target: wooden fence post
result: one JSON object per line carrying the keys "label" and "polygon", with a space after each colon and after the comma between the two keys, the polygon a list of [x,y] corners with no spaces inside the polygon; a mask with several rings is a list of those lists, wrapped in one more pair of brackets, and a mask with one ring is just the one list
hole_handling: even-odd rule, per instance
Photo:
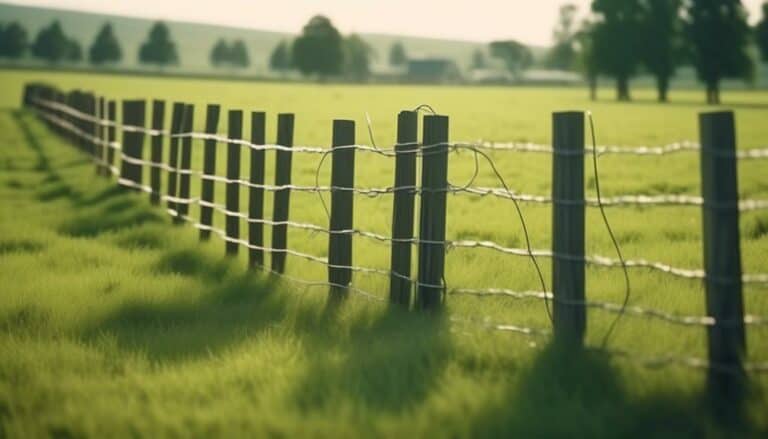
{"label": "wooden fence post", "polygon": [[[87,150],[91,157],[96,161],[98,150],[98,144],[96,141],[96,128],[97,124],[92,119],[96,117],[96,99],[93,93],[87,93],[84,97],[84,105],[83,110],[90,118],[82,120],[84,121],[85,133],[89,136],[85,139],[87,147]],[[97,170],[98,168],[98,162],[97,164]]]}
{"label": "wooden fence post", "polygon": [[115,153],[116,148],[114,144],[117,138],[117,129],[116,125],[117,121],[117,103],[113,100],[109,100],[107,107],[107,118],[110,123],[107,129],[107,135],[108,145],[106,157],[107,165],[110,175],[112,174],[112,169],[114,169]]}
{"label": "wooden fence post", "polygon": [[581,347],[586,328],[585,287],[585,207],[584,184],[584,112],[560,112],[553,114],[553,161],[552,192],[553,204],[552,237],[553,265],[552,270],[553,300],[553,313],[555,340],[571,346]]}
{"label": "wooden fence post", "polygon": [[331,201],[329,245],[328,250],[328,278],[331,285],[329,293],[329,301],[336,302],[343,300],[348,293],[348,287],[351,281],[352,272],[353,200],[355,151],[354,147],[345,147],[355,145],[355,122],[350,120],[333,120],[332,146]]}
{"label": "wooden fence post", "polygon": [[745,376],[742,360],[746,353],[746,340],[742,291],[737,166],[735,125],[733,112],[700,113],[699,121],[701,148],[700,158],[702,195],[704,200],[703,211],[703,254],[706,277],[705,282],[707,315],[715,319],[715,325],[708,327],[708,346],[710,366],[708,370],[708,388],[711,400],[729,416],[737,409],[744,395]]}
{"label": "wooden fence post", "polygon": [[[206,139],[204,145],[203,172],[203,176],[201,184],[201,200],[205,203],[214,203],[214,181],[210,178],[205,177],[213,177],[216,173],[216,157],[217,141],[214,139]],[[213,223],[213,206],[200,205],[200,221],[203,226],[200,230],[199,239],[205,241],[210,240],[211,232],[210,228]],[[213,135],[217,134],[220,111],[220,106],[215,104],[209,104],[206,109],[206,121],[205,134]]]}
{"label": "wooden fence post", "polygon": [[447,177],[449,120],[447,116],[432,115],[424,117],[422,172],[422,188],[420,218],[418,277],[419,281],[417,303],[417,308],[423,310],[438,310],[442,303],[445,254],[446,216],[446,205],[448,185]]}
{"label": "wooden fence post", "polygon": [[185,109],[185,104],[180,102],[174,102],[172,109],[172,117],[169,147],[169,166],[167,190],[167,194],[169,198],[167,204],[169,210],[176,211],[176,202],[171,198],[176,198],[177,194],[178,178],[179,145],[180,139],[178,136],[181,132]]}
{"label": "wooden fence post", "polygon": [[[272,234],[272,244],[271,267],[272,271],[282,274],[285,269],[287,241],[287,223],[289,216],[290,192],[289,188],[275,190],[273,206],[273,219]],[[289,148],[285,150],[277,150],[276,154],[275,175],[275,186],[285,186],[291,184],[292,152]],[[288,148],[293,147],[294,114],[278,114],[277,145]]]}
{"label": "wooden fence post", "polygon": [[93,107],[90,115],[96,120],[91,123],[92,127],[93,145],[94,150],[93,155],[95,163],[95,171],[96,175],[104,175],[104,168],[103,155],[104,149],[102,141],[102,126],[100,122],[102,118],[101,107],[102,97],[93,97]]}
{"label": "wooden fence post", "polygon": [[[159,167],[163,164],[162,155],[164,135],[158,133],[154,133],[151,138],[151,159],[152,165],[150,168],[150,188],[151,186],[150,200],[153,205],[159,205],[161,200],[161,185],[162,169]],[[165,102],[161,100],[153,100],[152,109],[152,131],[162,132],[164,127],[165,111]]]}
{"label": "wooden fence post", "polygon": [[98,116],[97,135],[100,143],[98,150],[99,170],[98,174],[106,177],[110,175],[109,169],[107,165],[107,151],[109,147],[107,137],[107,130],[105,124],[107,117],[106,99],[102,96],[98,98],[97,111]]}
{"label": "wooden fence post", "polygon": [[[146,103],[142,100],[134,100],[130,101],[123,101],[123,126],[145,127],[145,111]],[[123,153],[130,159],[141,160],[144,140],[144,133],[131,130],[123,130]],[[121,160],[121,178],[126,179],[135,185],[131,189],[139,191],[139,187],[142,181],[142,166],[137,163],[132,163],[125,160]]]}
{"label": "wooden fence post", "polygon": [[[264,267],[263,235],[264,227],[263,219],[264,215],[264,188],[252,186],[249,189],[249,246],[249,267]],[[264,149],[251,148],[250,155],[250,183],[254,185],[263,186],[265,182],[265,153]],[[251,144],[256,145],[264,145],[266,140],[265,128],[267,115],[263,112],[251,112]]]}
{"label": "wooden fence post", "polygon": [[[227,212],[225,228],[227,238],[235,239],[239,239],[239,231],[240,217],[238,216],[239,210],[239,193],[240,183],[231,180],[240,180],[240,166],[241,146],[237,143],[229,142],[227,150],[227,171],[226,176],[229,181],[226,185],[226,196],[225,203]],[[234,140],[242,140],[242,120],[243,112],[240,110],[230,110],[228,114],[228,138]],[[226,255],[237,255],[239,246],[238,242],[230,242],[228,239],[225,243]]]}
{"label": "wooden fence post", "polygon": [[418,122],[418,112],[404,111],[398,114],[397,139],[395,165],[394,197],[393,202],[392,225],[393,240],[391,246],[390,303],[409,307],[411,299],[411,261],[415,206],[416,164],[416,158],[418,150],[417,138]]}
{"label": "wooden fence post", "polygon": [[188,216],[190,207],[191,159],[193,138],[190,134],[193,132],[194,110],[194,105],[188,103],[185,107],[182,132],[186,134],[182,139],[180,162],[179,181],[179,200],[177,205],[175,221],[182,222]]}

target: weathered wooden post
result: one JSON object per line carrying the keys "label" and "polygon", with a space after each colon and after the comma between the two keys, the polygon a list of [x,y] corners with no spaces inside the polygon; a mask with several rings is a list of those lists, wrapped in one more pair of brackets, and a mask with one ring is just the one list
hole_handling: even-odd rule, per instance
{"label": "weathered wooden post", "polygon": [[[144,128],[145,124],[145,111],[146,103],[142,100],[133,100],[131,101],[123,101],[122,113],[123,115],[123,125],[127,126]],[[123,152],[129,159],[141,160],[144,140],[144,132],[124,129],[122,137],[123,139]],[[139,191],[142,180],[142,165],[126,160],[121,160],[121,178],[128,181],[131,189]]]}
{"label": "weathered wooden post", "polygon": [[[286,188],[275,190],[273,207],[272,245],[271,270],[277,273],[284,273],[286,260],[287,236],[287,223],[289,216],[290,188]],[[284,147],[276,152],[275,181],[275,186],[286,186],[291,184],[291,169],[293,138],[294,114],[278,114],[277,145]]]}
{"label": "weathered wooden post", "polygon": [[442,299],[445,258],[446,206],[448,184],[447,176],[449,120],[447,116],[431,115],[424,117],[422,171],[422,189],[420,215],[418,277],[419,283],[416,305],[419,310],[434,311],[442,306]]}
{"label": "weathered wooden post", "polygon": [[[249,189],[249,246],[249,267],[264,267],[264,253],[262,249],[264,245],[264,190],[263,186],[265,182],[265,149],[251,148],[250,155],[250,182],[252,186]],[[251,112],[251,144],[256,145],[264,145],[266,140],[265,128],[267,115],[263,112]]]}
{"label": "weathered wooden post", "polygon": [[107,118],[110,123],[107,129],[107,137],[108,145],[106,158],[107,164],[110,174],[113,172],[115,159],[115,152],[116,148],[114,144],[117,138],[117,103],[113,100],[109,100],[107,107]]}
{"label": "weathered wooden post", "polygon": [[167,190],[167,194],[169,198],[167,204],[169,210],[176,211],[176,203],[173,199],[177,197],[178,175],[179,147],[180,140],[179,136],[182,130],[182,124],[186,107],[184,103],[178,102],[174,102],[172,109],[172,116],[169,147],[169,166]]}
{"label": "weathered wooden post", "polygon": [[552,237],[553,265],[552,269],[553,301],[553,313],[555,340],[565,346],[578,347],[582,345],[586,329],[585,286],[585,206],[584,183],[584,112],[560,112],[553,114],[553,155],[552,194],[553,204]]}
{"label": "weathered wooden post", "polygon": [[186,135],[182,139],[182,143],[180,159],[179,184],[179,200],[177,204],[177,214],[175,218],[176,222],[182,222],[188,217],[191,200],[191,192],[190,188],[191,178],[191,158],[193,137],[194,105],[188,103],[185,107],[182,132]]}
{"label": "weathered wooden post", "polygon": [[418,112],[404,111],[398,114],[397,131],[397,144],[395,148],[395,173],[392,224],[393,239],[391,248],[390,303],[407,307],[411,304],[411,266],[412,244],[414,228],[416,170],[416,158],[418,151],[417,137],[418,121]]}
{"label": "weathered wooden post", "polygon": [[153,100],[152,107],[152,129],[154,132],[151,138],[151,148],[150,159],[152,164],[150,170],[150,188],[151,186],[150,200],[153,205],[159,205],[161,200],[161,182],[162,172],[161,172],[163,144],[164,138],[163,133],[165,114],[165,102],[161,100]]}
{"label": "weathered wooden post", "polygon": [[[231,181],[226,183],[226,196],[225,203],[227,213],[225,227],[226,237],[234,240],[238,240],[240,235],[239,230],[240,221],[239,212],[239,193],[240,183],[234,180],[240,180],[240,167],[241,147],[238,143],[230,142],[227,149],[227,157],[228,155],[226,178]],[[232,140],[242,140],[242,126],[243,112],[240,110],[230,110],[228,116],[228,138]],[[238,253],[239,243],[227,240],[225,244],[226,254],[234,256]]]}
{"label": "weathered wooden post", "polygon": [[355,122],[350,120],[333,120],[332,147],[331,202],[329,243],[328,252],[328,278],[331,285],[328,299],[332,302],[339,302],[347,296],[352,274],[353,201],[355,150]]}
{"label": "weathered wooden post", "polygon": [[[216,157],[217,141],[212,138],[205,139],[203,166],[203,176],[201,184],[201,200],[205,203],[214,203],[214,182],[211,178],[216,174]],[[211,229],[213,222],[213,206],[201,204],[200,209],[200,220],[202,227],[200,230],[199,238],[204,241],[209,240],[211,235]],[[217,134],[220,111],[220,106],[215,104],[209,104],[206,109],[206,122],[205,133],[209,135],[213,135]]]}
{"label": "weathered wooden post", "polygon": [[742,291],[742,275],[740,250],[738,188],[735,124],[732,111],[700,113],[699,122],[701,146],[700,158],[703,204],[703,257],[706,276],[705,281],[707,315],[715,319],[715,324],[708,327],[708,349],[709,353],[708,388],[710,398],[721,415],[732,418],[738,411],[745,392],[745,374],[742,360],[746,353],[746,340]]}

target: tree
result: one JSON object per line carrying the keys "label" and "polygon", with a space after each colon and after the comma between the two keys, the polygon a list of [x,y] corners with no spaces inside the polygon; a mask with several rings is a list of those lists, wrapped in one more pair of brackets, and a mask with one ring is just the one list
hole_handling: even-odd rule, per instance
{"label": "tree", "polygon": [[642,8],[639,0],[593,0],[592,9],[598,16],[599,20],[594,25],[592,32],[592,49],[600,71],[615,78],[617,87],[617,99],[623,101],[630,101],[629,81],[635,73],[640,61],[638,50],[643,44],[641,32]]}
{"label": "tree", "polygon": [[179,61],[175,44],[171,39],[168,27],[162,22],[156,22],[150,30],[147,41],[142,44],[139,51],[139,61],[146,64],[154,64],[160,66],[178,64]]}
{"label": "tree", "polygon": [[370,75],[370,59],[373,53],[373,49],[362,38],[355,34],[352,34],[344,40],[344,73],[353,80],[361,82],[367,80]]}
{"label": "tree", "polygon": [[480,49],[476,49],[473,53],[472,58],[472,62],[471,64],[473,69],[482,69],[486,68],[487,64],[485,53]]}
{"label": "tree", "polygon": [[217,67],[228,63],[230,58],[230,47],[224,39],[219,39],[212,49],[211,51],[210,58],[211,64]]}
{"label": "tree", "polygon": [[746,18],[747,14],[740,0],[690,0],[687,9],[686,34],[692,45],[693,62],[700,80],[705,83],[708,104],[720,104],[719,85],[722,78],[749,78],[753,71],[752,61],[747,51],[750,33]]}
{"label": "tree", "polygon": [[36,57],[52,63],[57,63],[67,58],[70,53],[72,48],[68,39],[64,33],[58,20],[55,20],[48,26],[41,29],[36,36],[31,48],[32,55]]}
{"label": "tree", "polygon": [[322,78],[331,75],[339,74],[344,64],[343,40],[341,35],[328,18],[319,15],[312,18],[304,27],[301,35],[294,41],[292,50],[293,64],[305,75],[315,74]]}
{"label": "tree", "polygon": [[82,49],[80,44],[76,39],[67,38],[66,43],[66,51],[65,60],[72,62],[78,62],[82,61],[83,57]]}
{"label": "tree", "polygon": [[17,22],[13,22],[4,27],[0,26],[0,57],[5,57],[15,59],[22,57],[26,51],[28,46],[27,31]]}
{"label": "tree", "polygon": [[408,57],[404,45],[400,42],[396,42],[391,45],[389,56],[389,64],[392,66],[404,66],[408,61]]}
{"label": "tree", "polygon": [[273,50],[270,56],[269,65],[272,70],[284,72],[288,70],[292,67],[291,56],[289,48],[289,44],[285,41],[281,41]]}
{"label": "tree", "polygon": [[555,44],[547,55],[546,64],[548,67],[559,70],[569,70],[574,67],[576,55],[575,47],[575,35],[574,24],[578,10],[574,4],[566,4],[560,7],[558,23],[553,33]]}
{"label": "tree", "polygon": [[105,23],[97,35],[89,50],[89,61],[93,64],[118,63],[122,57],[122,51],[118,41],[114,34],[113,29],[110,23]]}
{"label": "tree", "polygon": [[497,41],[490,43],[490,51],[492,56],[503,60],[509,71],[515,76],[519,76],[523,71],[531,66],[533,62],[533,56],[531,51],[525,46],[513,40],[507,41]]}
{"label": "tree", "polygon": [[575,40],[576,44],[575,49],[577,54],[576,61],[576,66],[578,70],[582,72],[587,80],[590,91],[590,100],[597,100],[597,89],[599,72],[599,68],[594,51],[593,44],[593,37],[594,23],[589,20],[584,20],[581,25],[579,30],[575,35]]}
{"label": "tree", "polygon": [[757,24],[756,29],[756,36],[757,44],[760,50],[762,56],[762,60],[768,62],[768,2],[764,2],[762,6],[762,20]]}
{"label": "tree", "polygon": [[230,47],[230,57],[229,61],[234,67],[245,68],[250,65],[250,61],[247,49],[245,43],[241,40],[236,40]]}
{"label": "tree", "polygon": [[669,82],[682,55],[681,26],[680,14],[681,0],[645,0],[641,30],[642,34],[641,56],[643,64],[656,78],[658,97],[659,102],[666,102],[669,86]]}

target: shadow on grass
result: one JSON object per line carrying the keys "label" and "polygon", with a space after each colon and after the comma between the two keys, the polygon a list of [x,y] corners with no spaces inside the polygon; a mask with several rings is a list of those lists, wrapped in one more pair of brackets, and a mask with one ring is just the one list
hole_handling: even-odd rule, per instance
{"label": "shadow on grass", "polygon": [[671,392],[646,395],[630,395],[626,387],[626,377],[619,375],[606,355],[595,351],[578,351],[559,347],[553,343],[544,348],[531,366],[506,391],[504,397],[474,420],[473,436],[490,437],[570,437],[575,434],[581,437],[710,437],[714,431],[745,437],[759,437],[760,433],[748,421],[743,413],[737,421],[729,420],[718,424],[704,394],[682,395]]}
{"label": "shadow on grass", "polygon": [[412,313],[396,309],[390,309],[372,319],[362,318],[351,324],[344,334],[337,334],[335,330],[336,320],[333,313],[308,310],[298,320],[297,329],[305,343],[309,365],[303,380],[298,383],[294,392],[294,401],[302,411],[333,408],[334,401],[350,399],[358,406],[396,413],[403,413],[416,408],[417,404],[426,400],[436,387],[451,356],[448,323],[444,315],[427,315]]}

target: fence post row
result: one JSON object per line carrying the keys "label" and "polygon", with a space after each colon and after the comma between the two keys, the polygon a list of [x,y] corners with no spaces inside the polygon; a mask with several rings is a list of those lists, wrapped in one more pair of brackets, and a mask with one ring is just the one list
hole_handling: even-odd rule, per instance
{"label": "fence post row", "polygon": [[[249,189],[249,210],[248,214],[249,222],[249,267],[264,267],[264,241],[263,237],[264,229],[264,188],[253,185],[263,186],[265,182],[265,153],[264,149],[251,148],[250,155],[250,181],[252,185]],[[264,145],[266,141],[266,114],[262,112],[251,112],[251,144],[256,145]]]}
{"label": "fence post row", "polygon": [[[285,268],[287,241],[287,223],[289,216],[290,188],[277,189],[274,194],[273,209],[272,244],[271,269],[275,272],[283,274]],[[278,149],[276,153],[275,176],[275,186],[286,186],[291,184],[292,151],[290,149],[293,145],[294,114],[278,114],[277,144],[288,149]]]}
{"label": "fence post row", "polygon": [[169,166],[167,190],[167,194],[169,198],[167,204],[169,210],[176,211],[176,204],[175,199],[177,195],[178,173],[179,149],[179,143],[180,139],[178,136],[181,132],[185,109],[185,104],[181,102],[174,102],[172,109],[171,133],[169,149]]}
{"label": "fence post row", "polygon": [[[145,110],[146,104],[144,100],[123,101],[123,125],[127,126],[145,128]],[[141,160],[144,140],[144,133],[141,131],[123,129],[123,154],[129,159]],[[137,163],[132,163],[126,160],[121,160],[121,173],[120,177],[130,182],[132,189],[139,191],[142,180],[142,166]]]}
{"label": "fence post row", "polygon": [[418,113],[411,111],[403,111],[398,114],[397,129],[397,144],[395,148],[395,169],[392,226],[393,239],[391,245],[390,302],[408,307],[411,300],[411,256],[414,224],[416,172],[416,158],[418,150],[417,138],[418,122]]}
{"label": "fence post row", "polygon": [[738,404],[733,404],[743,398],[745,377],[742,360],[746,352],[746,341],[742,290],[739,224],[738,185],[735,128],[733,112],[700,113],[699,122],[701,146],[700,158],[703,205],[703,250],[707,314],[715,320],[715,324],[708,327],[708,345],[710,366],[708,370],[708,389],[712,400],[727,412],[737,410]]}
{"label": "fence post row", "polygon": [[[227,169],[226,176],[228,181],[226,184],[226,196],[225,200],[226,210],[226,219],[225,228],[227,240],[225,242],[226,255],[237,255],[239,247],[239,243],[229,240],[238,240],[240,236],[239,231],[240,218],[239,217],[239,193],[240,165],[241,147],[238,143],[230,142],[227,149]],[[232,140],[242,140],[242,126],[243,112],[240,110],[230,110],[228,116],[228,138]]]}
{"label": "fence post row", "polygon": [[416,306],[422,310],[436,310],[441,307],[442,301],[445,255],[446,216],[448,147],[449,118],[445,116],[432,115],[424,117],[422,173],[422,189],[420,215],[418,278],[419,282]]}
{"label": "fence post row", "polygon": [[343,300],[348,293],[348,287],[351,281],[353,212],[353,200],[355,151],[355,147],[346,147],[355,145],[355,122],[350,120],[333,120],[332,144],[331,201],[329,242],[328,253],[328,277],[330,285],[329,300],[335,302]]}
{"label": "fence post row", "polygon": [[111,173],[114,168],[115,156],[116,147],[112,145],[116,142],[117,136],[117,129],[116,125],[117,119],[117,104],[115,100],[110,100],[107,105],[107,118],[110,123],[107,129],[107,139],[109,146],[107,150],[107,166]]}
{"label": "fence post row", "polygon": [[[210,178],[205,177],[213,177],[216,172],[216,155],[217,143],[215,139],[206,139],[204,143],[203,176],[201,183],[201,199],[204,203],[200,205],[200,222],[202,226],[199,233],[199,239],[203,241],[209,240],[211,235],[211,229],[213,222],[213,207],[205,203],[214,203],[214,181]],[[206,122],[205,133],[213,135],[217,134],[220,111],[220,106],[215,104],[209,104],[206,108]]]}
{"label": "fence post row", "polygon": [[552,268],[553,302],[553,313],[555,340],[573,346],[582,346],[586,328],[585,287],[585,207],[584,184],[584,112],[560,112],[553,114],[553,150],[552,197],[553,201],[552,240],[553,264]]}
{"label": "fence post row", "polygon": [[164,127],[165,111],[165,102],[161,100],[153,100],[152,105],[152,130],[156,131],[151,138],[151,147],[150,158],[151,162],[150,173],[150,188],[151,186],[150,200],[153,205],[159,205],[161,200],[161,175],[162,153],[164,136],[159,132],[162,132]]}
{"label": "fence post row", "polygon": [[177,203],[176,215],[175,220],[181,222],[188,216],[190,205],[190,186],[191,174],[190,176],[191,164],[192,145],[193,139],[191,135],[193,130],[194,112],[194,105],[186,104],[184,114],[182,131],[185,135],[182,139],[179,178],[179,199]]}

